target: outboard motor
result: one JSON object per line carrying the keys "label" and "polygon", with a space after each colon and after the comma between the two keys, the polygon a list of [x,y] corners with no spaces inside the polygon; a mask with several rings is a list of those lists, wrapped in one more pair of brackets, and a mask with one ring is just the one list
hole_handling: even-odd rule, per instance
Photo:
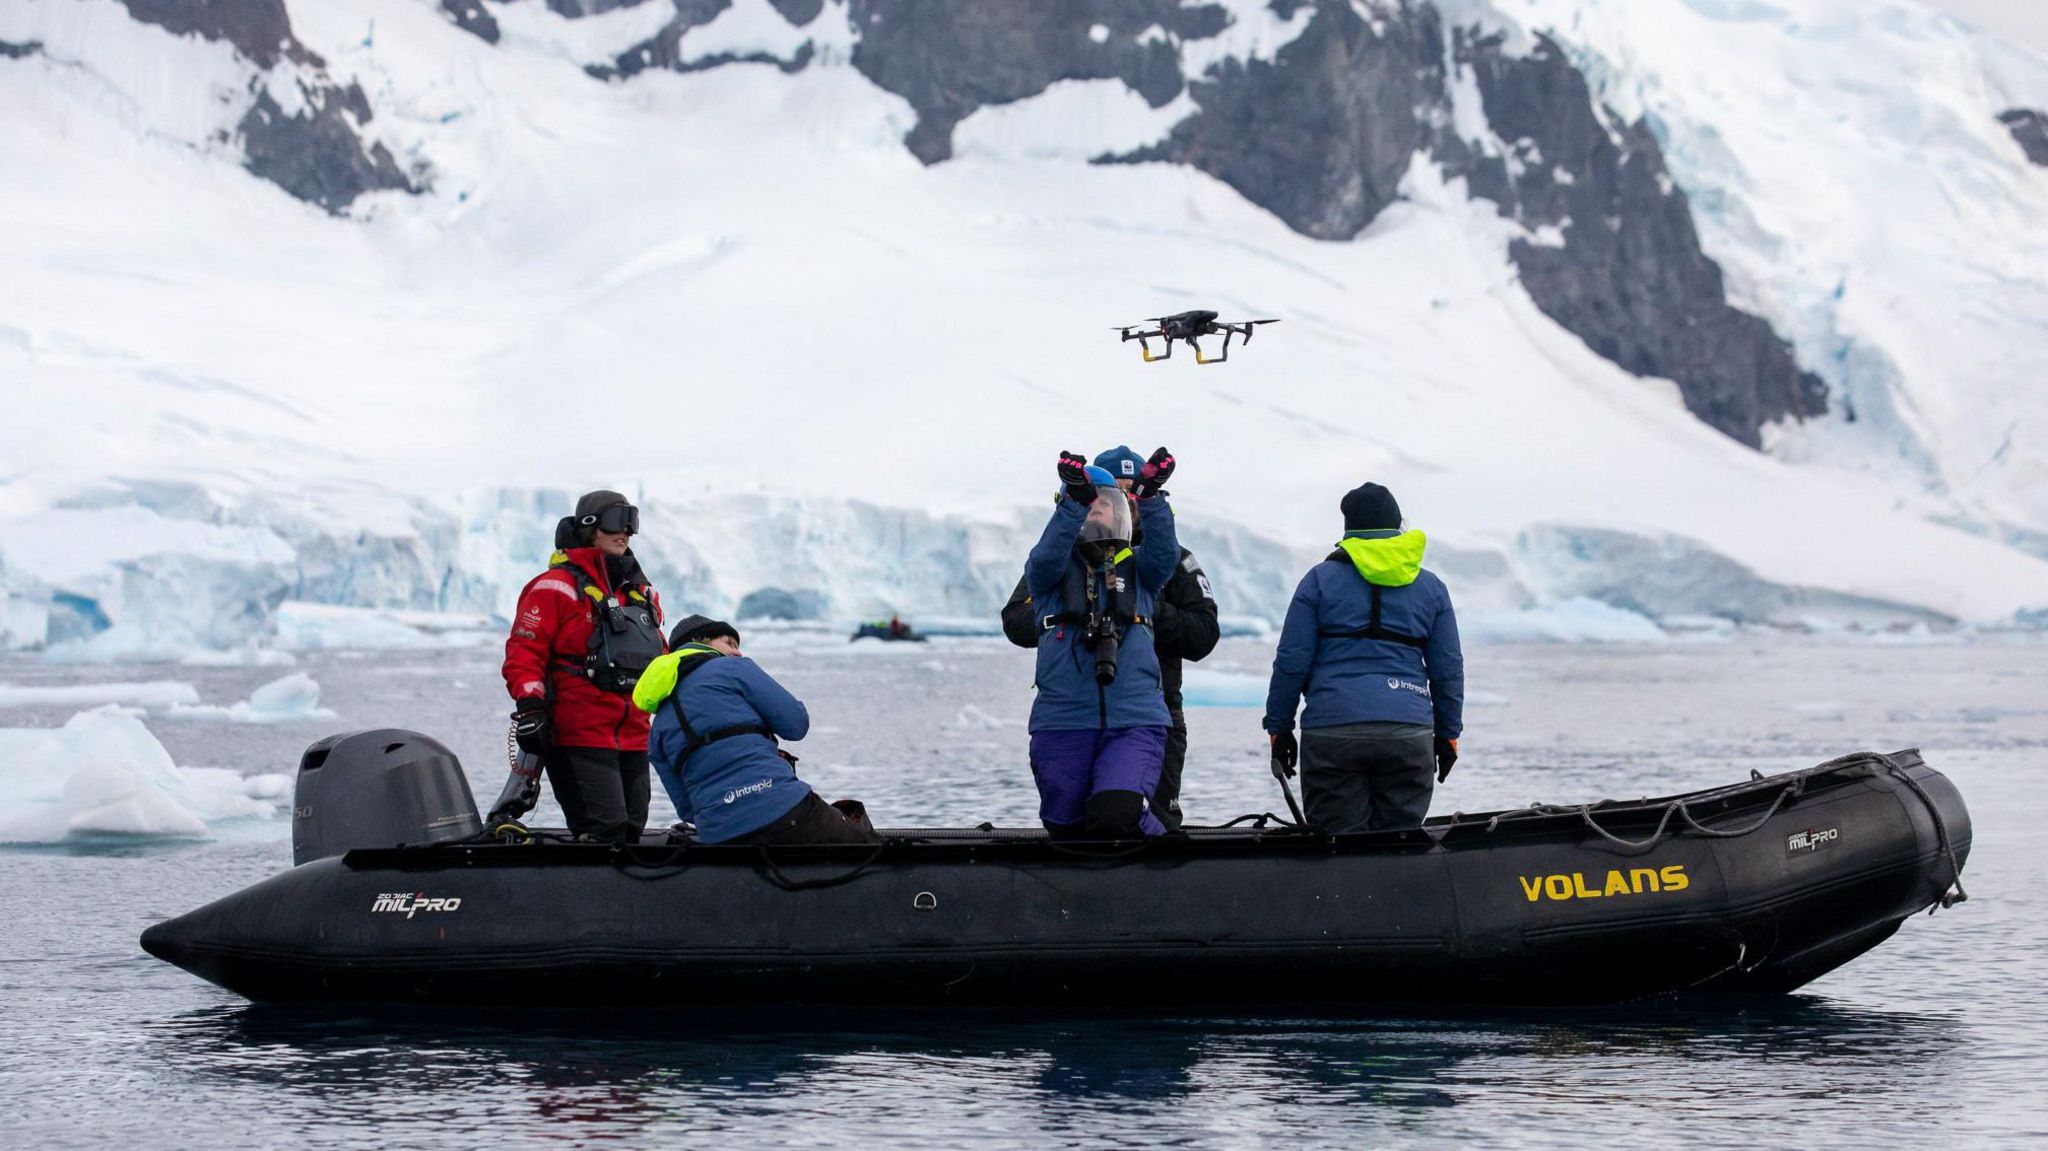
{"label": "outboard motor", "polygon": [[331,736],[312,744],[302,756],[296,782],[293,825],[294,865],[302,864],[357,848],[433,844],[465,839],[480,833],[482,827],[471,791],[456,756],[438,741],[409,730],[384,729]]}

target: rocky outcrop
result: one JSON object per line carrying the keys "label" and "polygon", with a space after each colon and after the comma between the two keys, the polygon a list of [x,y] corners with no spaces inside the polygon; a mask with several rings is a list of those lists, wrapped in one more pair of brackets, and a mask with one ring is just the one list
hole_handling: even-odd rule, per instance
{"label": "rocky outcrop", "polygon": [[652,37],[619,54],[609,65],[586,65],[585,72],[601,80],[623,80],[650,69],[688,73],[707,70],[735,63],[769,64],[789,74],[807,67],[814,55],[814,45],[807,39],[787,59],[765,51],[742,53],[722,52],[687,58],[683,51],[683,36],[692,29],[710,22],[732,5],[730,0],[673,0],[677,15]]}
{"label": "rocky outcrop", "polygon": [[205,39],[227,43],[260,67],[268,70],[284,59],[319,64],[318,58],[297,41],[292,32],[283,0],[119,0],[135,20],[164,28],[175,36],[195,35]]}
{"label": "rocky outcrop", "polygon": [[1157,108],[1181,94],[1185,86],[1176,41],[1212,38],[1229,25],[1228,12],[1215,4],[1184,8],[1175,0],[1099,0],[1093,3],[1023,3],[1016,0],[851,0],[849,17],[860,34],[852,64],[873,83],[908,100],[919,117],[905,144],[926,165],[951,158],[953,127],[977,108],[1035,96],[1058,80],[1116,78]]}
{"label": "rocky outcrop", "polygon": [[[325,62],[295,38],[283,0],[120,0],[133,18],[180,36],[194,36],[228,44],[260,71],[249,84],[256,99],[234,130],[244,149],[244,168],[296,197],[339,216],[363,193],[382,190],[422,191],[421,185],[401,169],[383,143],[366,143],[361,130],[373,118],[369,104],[359,85],[340,86],[325,74]],[[266,73],[289,63],[303,106],[289,114],[272,94]],[[443,8],[459,7],[461,0],[447,0]]]}
{"label": "rocky outcrop", "polygon": [[0,41],[0,58],[15,59],[21,59],[39,53],[44,45],[39,41],[30,41],[19,43]]}
{"label": "rocky outcrop", "polygon": [[2048,167],[2048,113],[2033,109],[2016,108],[2001,113],[1998,118],[2008,129],[2031,163]]}
{"label": "rocky outcrop", "polygon": [[1427,6],[1405,11],[1406,19],[1369,24],[1348,4],[1320,5],[1303,32],[1270,61],[1226,59],[1189,87],[1200,112],[1179,123],[1163,143],[1112,159],[1127,162],[1166,160],[1191,165],[1220,179],[1303,234],[1329,240],[1350,240],[1392,202],[1415,153],[1427,148],[1434,137],[1435,110],[1447,108],[1442,31],[1436,10]]}
{"label": "rocky outcrop", "polygon": [[768,0],[772,7],[793,26],[800,28],[806,26],[819,15],[823,8],[824,0]]}
{"label": "rocky outcrop", "polygon": [[440,0],[440,10],[458,27],[491,44],[497,44],[502,33],[495,18],[480,0]]}
{"label": "rocky outcrop", "polygon": [[1504,53],[1500,38],[1459,33],[1455,59],[1474,74],[1494,140],[1494,155],[1468,151],[1463,159],[1474,193],[1490,199],[1538,239],[1513,240],[1509,253],[1537,307],[1603,357],[1635,374],[1676,380],[1689,411],[1714,428],[1754,448],[1764,425],[1784,418],[1816,415],[1826,411],[1826,389],[1819,377],[1799,369],[1789,345],[1763,321],[1728,304],[1721,268],[1702,251],[1686,193],[1670,178],[1656,140],[1643,123],[1624,124],[1594,101],[1584,79],[1557,45],[1541,37],[1525,57]]}
{"label": "rocky outcrop", "polygon": [[291,116],[263,89],[237,129],[244,146],[244,165],[250,172],[279,186],[293,196],[339,216],[365,192],[395,189],[416,193],[421,190],[399,166],[382,142],[365,147],[359,129],[371,119],[371,109],[360,87],[353,83],[346,87],[300,85],[305,108]]}
{"label": "rocky outcrop", "polygon": [[596,15],[619,9],[636,7],[652,0],[547,0],[547,7],[555,13],[572,19]]}

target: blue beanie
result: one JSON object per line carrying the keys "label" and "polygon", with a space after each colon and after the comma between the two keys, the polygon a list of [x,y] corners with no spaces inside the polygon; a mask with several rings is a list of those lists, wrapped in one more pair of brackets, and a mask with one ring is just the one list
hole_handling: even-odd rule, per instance
{"label": "blue beanie", "polygon": [[1099,454],[1093,461],[1094,466],[1106,471],[1117,479],[1136,479],[1141,476],[1146,459],[1126,445],[1119,445]]}
{"label": "blue beanie", "polygon": [[1090,466],[1084,469],[1090,483],[1100,487],[1115,487],[1115,479],[1109,471],[1099,466]]}

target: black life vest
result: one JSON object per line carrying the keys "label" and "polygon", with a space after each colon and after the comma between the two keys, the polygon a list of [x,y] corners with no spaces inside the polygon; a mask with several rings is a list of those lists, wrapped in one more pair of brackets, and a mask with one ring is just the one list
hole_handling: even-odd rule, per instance
{"label": "black life vest", "polygon": [[[687,742],[675,762],[677,767],[695,751],[706,745],[742,735],[756,734],[773,738],[773,732],[769,727],[759,724],[740,724],[704,733],[697,731],[689,721],[680,704],[680,692],[684,680],[725,653],[707,647],[699,654],[686,656],[677,661],[676,682],[665,702],[678,722]],[[686,644],[679,651],[693,648],[698,645]]]}
{"label": "black life vest", "polygon": [[[1393,643],[1420,649],[1427,648],[1427,639],[1391,630],[1382,625],[1382,586],[1368,581],[1370,604],[1369,622],[1365,627],[1348,629],[1324,628],[1317,633],[1324,638],[1360,638]],[[1356,571],[1349,554],[1339,547],[1324,562],[1339,562]]]}
{"label": "black life vest", "polygon": [[564,660],[566,666],[576,667],[585,678],[602,691],[630,696],[639,678],[654,660],[667,652],[666,641],[644,584],[627,584],[622,591],[608,596],[577,563],[564,564],[576,580],[580,597],[592,610],[592,628],[585,657],[580,665]]}
{"label": "black life vest", "polygon": [[[1070,625],[1085,625],[1090,617],[1087,609],[1094,570],[1070,561],[1062,581],[1061,601],[1068,610],[1039,617],[1038,632],[1043,632]],[[1132,626],[1152,627],[1152,618],[1135,612],[1136,592],[1133,551],[1127,548],[1118,557],[1113,567],[1121,586],[1121,590],[1105,590],[1112,601],[1103,611],[1115,621],[1120,638]]]}

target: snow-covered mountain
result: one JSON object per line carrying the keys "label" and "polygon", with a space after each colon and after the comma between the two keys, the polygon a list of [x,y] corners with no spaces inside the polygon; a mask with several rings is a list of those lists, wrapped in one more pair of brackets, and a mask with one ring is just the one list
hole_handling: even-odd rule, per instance
{"label": "snow-covered mountain", "polygon": [[[2048,62],[1904,0],[1460,0],[1427,2],[872,0],[4,0],[0,12],[0,396],[0,645],[129,652],[262,643],[283,600],[502,613],[577,487],[622,487],[648,511],[643,550],[672,604],[717,612],[771,601],[837,617],[880,610],[986,616],[1006,593],[1045,506],[1055,450],[1170,443],[1184,462],[1175,504],[1231,615],[1276,619],[1296,573],[1337,534],[1336,495],[1367,477],[1391,484],[1463,603],[1503,612],[1585,596],[1660,619],[2042,622],[2048,602],[2048,168],[2040,151]],[[1225,365],[1142,364],[1108,325],[1197,305],[1285,319]]]}

